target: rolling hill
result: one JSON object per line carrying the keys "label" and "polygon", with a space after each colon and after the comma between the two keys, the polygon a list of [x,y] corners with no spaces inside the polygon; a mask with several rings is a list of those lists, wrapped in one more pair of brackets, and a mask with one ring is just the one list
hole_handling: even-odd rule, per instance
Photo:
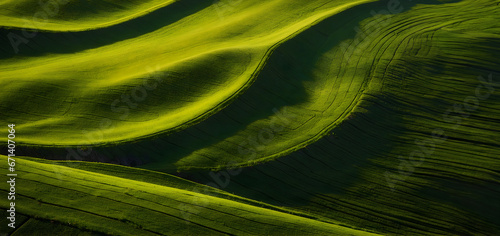
{"label": "rolling hill", "polygon": [[[331,1],[327,0],[213,1],[182,0],[174,1],[50,1],[54,14],[41,25],[25,26],[26,19],[48,10],[30,0],[0,2],[0,54],[0,124],[16,124],[16,149],[19,178],[19,221],[24,223],[13,235],[29,235],[40,229],[86,235],[208,234],[259,235],[493,235],[500,234],[500,138],[500,17],[499,0],[423,1],[383,0]],[[2,209],[9,203],[2,198]]]}

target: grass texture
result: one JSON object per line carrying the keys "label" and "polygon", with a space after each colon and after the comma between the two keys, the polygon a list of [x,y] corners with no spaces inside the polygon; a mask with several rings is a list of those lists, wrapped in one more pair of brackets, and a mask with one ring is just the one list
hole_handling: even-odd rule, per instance
{"label": "grass texture", "polygon": [[[240,235],[271,234],[329,235],[334,234],[368,235],[368,233],[289,214],[242,203],[169,186],[169,181],[165,181],[161,185],[76,169],[64,166],[19,158],[17,174],[22,176],[17,182],[17,200],[18,210],[32,216],[49,220],[61,230],[57,234],[67,231],[98,232],[114,235],[165,235],[177,233],[182,230],[187,234],[236,234]],[[50,223],[31,219],[17,230],[28,232],[39,232]],[[156,178],[171,179],[179,185],[190,185],[194,184],[165,174],[149,172],[150,176]],[[107,171],[115,172],[128,172],[130,168],[118,166],[106,166]],[[0,156],[1,161],[7,161],[5,156]],[[103,164],[92,164],[97,168]],[[6,199],[1,201],[8,204]],[[8,171],[6,167],[1,171]],[[188,210],[183,211],[182,206]]]}
{"label": "grass texture", "polygon": [[25,216],[23,225],[16,233],[20,235],[51,227],[69,234],[176,234],[343,235],[347,234],[422,235],[500,235],[500,131],[498,127],[500,120],[500,0],[430,1],[317,0],[223,1],[65,1],[45,23],[26,26],[25,22],[42,9],[31,1],[18,1],[0,1],[0,32],[12,37],[0,38],[0,124],[16,123],[19,160],[19,213]]}

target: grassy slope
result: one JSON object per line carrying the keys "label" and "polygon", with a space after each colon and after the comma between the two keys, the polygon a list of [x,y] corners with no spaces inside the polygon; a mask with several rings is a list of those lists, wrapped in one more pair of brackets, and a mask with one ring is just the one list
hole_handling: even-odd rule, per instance
{"label": "grassy slope", "polygon": [[[186,127],[217,111],[250,85],[274,47],[287,38],[309,27],[315,22],[342,10],[366,1],[346,1],[330,3],[326,1],[316,1],[307,3],[296,1],[292,3],[275,0],[270,2],[254,4],[247,2],[220,20],[213,5],[169,25],[133,38],[78,52],[29,57],[17,57],[1,61],[0,68],[1,84],[10,90],[0,96],[5,105],[0,108],[3,113],[9,114],[1,119],[6,122],[18,123],[24,134],[19,140],[26,144],[39,145],[55,145],[104,144],[133,140]],[[147,91],[147,97],[130,108],[134,112],[126,113],[126,103],[118,100],[123,95],[129,95],[136,88],[143,88],[144,79],[161,72],[168,74],[156,76],[162,80],[155,89]],[[47,53],[59,45],[56,39],[48,49],[41,47]],[[277,16],[269,16],[269,11],[279,11],[284,13]],[[39,133],[38,129],[46,129],[47,133]],[[117,100],[115,111],[110,107]],[[257,18],[266,24],[255,23]],[[16,104],[15,109],[11,110],[10,104]],[[27,104],[21,101],[34,101]],[[151,66],[155,71],[148,71]]]}
{"label": "grassy slope", "polygon": [[152,0],[148,1],[132,0],[123,1],[111,0],[90,1],[70,0],[43,1],[27,0],[18,1],[14,0],[4,0],[0,2],[0,22],[1,27],[18,28],[49,31],[81,31],[105,27],[121,23],[144,15],[163,7],[173,4],[175,0],[166,1]]}
{"label": "grassy slope", "polygon": [[[370,17],[372,11],[387,10],[387,1],[381,1],[355,7],[325,20],[283,44],[274,53],[252,87],[226,109],[215,115],[207,121],[185,133],[180,133],[166,140],[166,144],[172,143],[170,155],[181,153],[175,163],[177,169],[205,168],[225,168],[225,164],[240,165],[248,165],[271,160],[303,148],[324,136],[351,114],[371,79],[369,74],[372,62],[370,57],[355,58],[348,64],[342,63],[347,60],[338,46],[340,42],[352,36],[352,30],[360,20]],[[168,170],[169,166],[162,166],[157,163],[144,167],[158,169],[164,168]],[[163,158],[168,162],[171,158]],[[191,152],[185,152],[189,147]]]}
{"label": "grassy slope", "polygon": [[262,202],[254,201],[250,199],[242,198],[236,195],[229,194],[216,188],[209,187],[174,176],[160,172],[136,168],[133,168],[111,164],[76,161],[63,161],[47,160],[29,157],[23,157],[23,159],[34,161],[41,163],[53,165],[58,165],[72,168],[76,168],[80,170],[123,178],[143,182],[159,185],[195,192],[197,192],[242,203],[274,210],[297,215],[301,215],[312,219],[313,217],[300,212],[296,212],[273,206]]}
{"label": "grassy slope", "polygon": [[[279,234],[321,235],[342,234],[362,235],[368,233],[276,211],[262,208],[190,191],[92,172],[51,164],[29,160],[18,157],[16,163],[18,177],[16,184],[16,200],[17,212],[28,216],[52,221],[84,230],[110,234],[129,235],[172,234],[182,232],[189,234],[268,234],[272,232]],[[115,166],[107,166],[107,170],[115,169],[127,172],[130,168]],[[0,156],[1,161],[6,162],[6,156]],[[2,172],[8,171],[6,167],[1,167]],[[2,200],[2,205],[7,205],[6,200]]]}
{"label": "grassy slope", "polygon": [[[381,32],[358,46],[360,50],[352,56],[367,58],[375,63],[370,69],[371,84],[359,104],[359,110],[333,130],[332,134],[299,151],[271,162],[243,169],[240,175],[231,176],[229,185],[224,190],[243,196],[276,205],[309,212],[317,215],[368,228],[384,234],[441,235],[495,235],[500,233],[499,197],[500,191],[500,138],[498,124],[500,120],[500,73],[498,64],[500,36],[498,1],[462,1],[458,3],[436,6],[421,6],[395,17]],[[199,172],[190,177],[202,183],[214,181],[210,174]],[[485,96],[474,109],[474,97]],[[472,107],[462,106],[466,98]],[[479,75],[487,82],[480,82]],[[487,16],[478,20],[477,16]],[[437,131],[437,138],[432,135]]]}

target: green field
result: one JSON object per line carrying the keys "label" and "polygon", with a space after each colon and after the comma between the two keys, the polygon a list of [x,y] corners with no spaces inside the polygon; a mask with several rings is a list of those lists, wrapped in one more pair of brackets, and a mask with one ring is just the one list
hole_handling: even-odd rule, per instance
{"label": "green field", "polygon": [[[0,1],[0,57],[0,122],[5,128],[1,133],[0,173],[9,173],[7,157],[8,124],[15,124],[17,191],[16,208],[18,229],[8,228],[6,218],[1,221],[1,231],[18,235],[209,235],[220,234],[243,235],[500,235],[500,0],[431,1],[373,0],[259,0],[95,1],[59,0],[47,1]],[[7,210],[10,201],[0,196],[1,209]],[[0,189],[6,196],[9,191],[6,186]]]}
{"label": "green field", "polygon": [[[302,235],[327,235],[332,233],[339,234],[362,235],[367,233],[311,219],[307,216],[298,216],[277,208],[267,209],[264,203],[260,203],[211,189],[206,190],[200,185],[165,174],[143,171],[134,173],[125,167],[97,164],[88,165],[87,168],[96,169],[105,168],[108,173],[128,172],[127,179],[111,175],[65,167],[56,164],[25,160],[19,160],[17,174],[24,176],[17,182],[19,195],[15,203],[21,206],[17,210],[32,217],[27,223],[27,227],[19,227],[26,233],[38,232],[37,227],[30,226],[33,218],[36,222],[40,218],[50,220],[54,224],[59,223],[61,227],[68,225],[84,232],[101,232],[107,234],[130,235],[143,235],[174,234],[183,231],[188,234],[256,234],[260,235],[273,233],[284,234],[291,232]],[[191,191],[185,189],[201,189],[203,193]],[[161,179],[161,184],[149,183]],[[6,157],[1,157],[2,161],[6,162]],[[54,231],[54,235],[62,232]],[[2,171],[9,171],[5,167]],[[45,236],[49,232],[43,232]]]}

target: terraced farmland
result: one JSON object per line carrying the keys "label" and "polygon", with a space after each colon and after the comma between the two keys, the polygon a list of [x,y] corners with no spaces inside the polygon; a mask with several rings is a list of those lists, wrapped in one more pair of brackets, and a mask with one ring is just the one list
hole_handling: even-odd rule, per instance
{"label": "terraced farmland", "polygon": [[[1,232],[17,235],[78,234],[87,235],[209,235],[220,234],[243,235],[500,235],[500,95],[500,1],[487,0],[437,1],[312,0],[179,1],[50,1],[46,4],[24,1],[0,1],[0,85],[0,118],[2,125],[15,124],[16,200],[17,228],[10,228],[4,216]],[[0,142],[3,147],[0,171],[9,174],[8,126]],[[0,208],[8,210],[10,201],[2,196]]]}

